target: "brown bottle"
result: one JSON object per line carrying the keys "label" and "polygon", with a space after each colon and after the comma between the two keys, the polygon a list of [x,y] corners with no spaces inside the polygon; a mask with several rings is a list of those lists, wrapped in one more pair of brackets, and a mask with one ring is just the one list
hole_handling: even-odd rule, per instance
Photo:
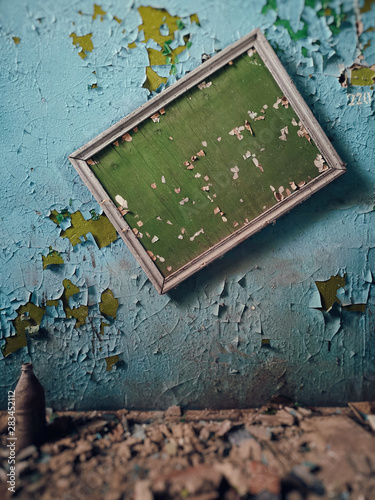
{"label": "brown bottle", "polygon": [[15,435],[17,439],[16,444],[16,448],[18,451],[32,444],[37,446],[41,444],[45,437],[46,426],[45,405],[45,399],[44,390],[34,373],[32,363],[23,363],[21,375],[15,390],[15,404],[16,422]]}

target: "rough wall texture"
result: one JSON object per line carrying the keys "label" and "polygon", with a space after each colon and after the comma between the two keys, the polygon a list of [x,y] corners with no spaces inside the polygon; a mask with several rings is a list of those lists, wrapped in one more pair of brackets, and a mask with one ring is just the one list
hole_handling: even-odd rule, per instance
{"label": "rough wall texture", "polygon": [[[31,360],[46,390],[47,404],[56,408],[163,408],[176,403],[188,408],[250,406],[260,404],[277,392],[307,404],[337,404],[375,397],[375,315],[374,159],[375,155],[373,72],[375,61],[375,3],[349,0],[256,0],[220,2],[216,0],[100,1],[100,6],[86,0],[68,0],[64,2],[17,0],[3,3],[0,10],[0,42],[2,57],[0,115],[1,130],[0,297],[0,364],[1,382],[0,407],[5,407],[7,389],[14,388],[22,361]],[[66,156],[200,63],[202,53],[212,54],[259,26],[263,30],[348,168],[347,174],[308,201],[165,296],[158,295],[122,241],[116,237],[102,212],[68,161]],[[168,9],[161,16],[157,8]]]}

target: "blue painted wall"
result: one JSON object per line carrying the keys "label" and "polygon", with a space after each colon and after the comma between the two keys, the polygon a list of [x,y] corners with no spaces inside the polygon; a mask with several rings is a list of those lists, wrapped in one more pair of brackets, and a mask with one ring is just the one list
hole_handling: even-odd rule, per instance
{"label": "blue painted wall", "polygon": [[[37,374],[46,389],[47,404],[57,409],[114,408],[164,408],[176,403],[189,408],[251,406],[262,404],[272,395],[279,392],[303,403],[329,405],[375,397],[375,293],[374,174],[375,170],[374,95],[372,87],[340,86],[339,74],[355,62],[375,65],[375,33],[367,29],[375,24],[375,4],[362,10],[353,0],[332,0],[323,14],[321,2],[294,0],[267,2],[263,0],[200,1],[166,0],[155,1],[97,0],[106,15],[93,19],[94,3],[86,0],[32,1],[16,0],[0,4],[0,43],[2,58],[0,77],[1,182],[0,215],[0,345],[6,354],[7,339],[16,334],[15,322],[21,306],[30,303],[46,308],[39,330],[26,335],[28,345],[0,358],[0,407],[6,406],[7,390],[14,388],[22,361],[32,360]],[[137,9],[141,5],[166,8],[171,15],[179,15],[190,28],[192,46],[181,57],[176,76],[169,76],[169,84],[199,64],[202,52],[211,54],[261,26],[299,89],[348,167],[349,172],[269,228],[262,231],[165,296],[159,296],[121,239],[100,249],[92,236],[75,246],[60,234],[71,221],[67,218],[60,227],[50,217],[52,211],[80,211],[87,220],[101,210],[68,161],[66,156],[149,99],[149,91],[143,87],[149,56],[138,27],[142,22]],[[47,307],[46,301],[61,299],[66,278],[80,289],[69,301],[70,308],[88,306],[86,323],[78,327],[75,318],[68,318],[63,302]],[[335,275],[346,276],[346,285],[337,289],[338,300],[329,311],[325,311],[315,281],[326,281]],[[102,292],[109,288],[119,302],[116,318],[104,315],[100,305]],[[73,32],[80,36],[92,33],[93,50],[83,60],[69,35]],[[51,249],[59,253],[65,264],[43,268],[43,258]],[[350,105],[353,93],[367,94],[364,104]],[[117,355],[118,360],[109,371],[106,358]],[[170,67],[154,68],[162,76],[169,75]],[[196,13],[201,24],[190,24],[189,15]],[[364,32],[358,37],[356,23],[361,18]],[[353,311],[352,304],[363,304],[364,312]],[[269,347],[262,346],[262,339],[270,339]],[[127,47],[137,39],[137,48]]]}

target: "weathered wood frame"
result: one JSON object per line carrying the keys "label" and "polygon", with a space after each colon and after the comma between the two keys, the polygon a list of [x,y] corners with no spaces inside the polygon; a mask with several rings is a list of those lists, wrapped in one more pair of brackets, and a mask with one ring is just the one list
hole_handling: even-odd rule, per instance
{"label": "weathered wood frame", "polygon": [[[69,159],[82,179],[96,199],[113,225],[132,253],[139,262],[158,292],[162,294],[173,288],[197,271],[228,251],[308,198],[314,193],[344,173],[347,169],[305,102],[262,32],[256,29],[213,57],[171,86],[70,155]],[[255,48],[263,61],[320,151],[330,168],[301,188],[217,244],[166,278],[162,275],[112,201],[109,196],[91,170],[87,161],[104,148],[170,103],[185,92],[200,83],[212,74],[251,48]]]}

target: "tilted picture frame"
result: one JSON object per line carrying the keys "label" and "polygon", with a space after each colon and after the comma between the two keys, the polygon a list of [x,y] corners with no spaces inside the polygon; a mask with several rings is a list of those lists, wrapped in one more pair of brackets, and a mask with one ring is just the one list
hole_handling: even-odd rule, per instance
{"label": "tilted picture frame", "polygon": [[[261,31],[256,29],[208,60],[69,156],[70,161],[159,293],[163,294],[264,227],[273,222],[345,172],[345,166]],[[179,143],[171,135],[177,114],[186,125],[181,102],[187,102],[187,122],[202,113],[206,102],[217,103],[227,99],[231,88],[237,89],[230,102],[210,109],[201,130],[210,129],[211,143],[203,140],[198,143],[197,134]],[[237,100],[256,95],[261,99],[263,83],[255,71],[266,71],[270,78],[263,73],[265,95],[274,95],[276,87],[281,91],[275,101],[254,110],[244,108],[238,111],[245,117],[240,124],[225,119],[226,108],[234,114]],[[301,163],[306,162],[304,180],[293,180],[293,169],[299,161],[288,159],[299,139]],[[126,198],[133,196],[135,205],[139,199],[139,183],[144,180],[144,211],[140,205],[134,213]],[[176,216],[174,222],[158,214],[155,207],[151,218],[147,214],[152,212],[153,199],[156,207],[172,203],[165,209]],[[155,228],[167,221],[170,227],[163,226],[163,234],[170,230],[172,241],[164,245]],[[215,125],[218,121],[214,114],[219,107],[221,131],[228,121],[226,136],[215,136]],[[121,174],[121,168],[127,169],[126,181],[116,196],[115,186]],[[286,180],[280,187],[261,181],[268,176]],[[144,148],[154,148],[146,155],[144,176],[139,158]],[[147,128],[155,125],[155,142],[146,127],[143,137],[138,132],[145,123]],[[247,216],[246,194],[256,208]],[[106,159],[106,155],[121,157],[121,164]],[[159,157],[172,165],[174,156],[176,160],[173,172]],[[245,194],[242,198],[232,201],[241,188]],[[163,175],[163,167],[174,181],[168,188],[168,174]],[[221,143],[227,155],[219,158]],[[221,206],[220,200],[225,198],[228,211]],[[157,182],[146,181],[152,172]],[[233,162],[227,158],[233,146]],[[184,152],[187,161],[181,162],[180,153]],[[240,185],[242,172],[248,180]],[[184,181],[187,187],[190,196],[184,195]],[[110,169],[119,165],[120,169],[114,174]],[[317,173],[311,176],[310,163]],[[132,187],[132,168],[136,170]],[[241,77],[236,80],[236,66]],[[243,154],[239,155],[239,147],[243,145]],[[164,247],[165,256],[157,250]],[[179,197],[173,202],[174,191]],[[155,166],[151,164],[154,151]],[[186,226],[197,229],[184,229],[184,220]],[[106,175],[113,177],[106,183]],[[244,78],[249,73],[249,84]],[[186,153],[191,145],[191,156]],[[235,213],[231,219],[231,208]],[[104,166],[99,170],[101,160]]]}

